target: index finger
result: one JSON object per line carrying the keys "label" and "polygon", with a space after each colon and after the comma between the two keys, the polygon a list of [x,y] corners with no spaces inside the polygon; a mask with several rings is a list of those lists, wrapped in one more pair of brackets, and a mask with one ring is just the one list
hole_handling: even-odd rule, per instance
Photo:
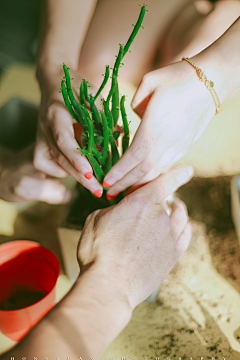
{"label": "index finger", "polygon": [[63,153],[75,170],[81,173],[85,176],[89,173],[93,174],[92,168],[85,156],[82,156],[80,151],[78,150],[79,146],[74,136],[74,131],[71,118],[69,113],[64,109],[60,108],[53,113],[51,124],[51,128],[53,137],[59,150]]}

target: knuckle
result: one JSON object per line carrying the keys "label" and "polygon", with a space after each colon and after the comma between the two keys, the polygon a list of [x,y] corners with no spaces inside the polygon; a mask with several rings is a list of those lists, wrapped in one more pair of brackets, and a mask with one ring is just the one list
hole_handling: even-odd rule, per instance
{"label": "knuckle", "polygon": [[174,200],[175,202],[178,206],[178,212],[180,216],[188,218],[188,213],[186,204],[178,198],[177,198]]}
{"label": "knuckle", "polygon": [[153,167],[152,163],[150,162],[145,162],[143,163],[142,163],[136,168],[135,172],[134,176],[138,179],[142,177],[148,173]]}
{"label": "knuckle", "polygon": [[87,226],[91,223],[92,219],[96,216],[95,212],[97,211],[94,211],[94,212],[88,215],[85,221],[85,226]]}
{"label": "knuckle", "polygon": [[91,222],[95,222],[95,219],[98,218],[99,214],[100,212],[101,214],[101,210],[99,209],[92,212],[92,213],[87,216],[85,223],[85,225],[90,225]]}
{"label": "knuckle", "polygon": [[145,209],[150,205],[152,205],[152,198],[148,196],[132,193],[123,200],[135,211],[133,212],[140,212],[144,209]]}
{"label": "knuckle", "polygon": [[58,151],[55,151],[54,154],[54,159],[57,163],[61,164],[63,158],[62,154]]}
{"label": "knuckle", "polygon": [[161,210],[159,213],[159,225],[161,229],[164,228],[164,229],[169,228],[170,231],[170,219],[168,215],[165,210]]}
{"label": "knuckle", "polygon": [[149,89],[149,87],[153,89],[155,88],[156,84],[155,76],[150,72],[150,73],[144,75],[142,81],[142,85],[148,87]]}
{"label": "knuckle", "polygon": [[178,209],[178,214],[175,216],[180,219],[178,220],[184,223],[188,220],[188,216],[184,208],[182,207]]}
{"label": "knuckle", "polygon": [[38,170],[42,170],[42,161],[40,157],[37,152],[34,152],[33,160],[33,164],[34,168]]}
{"label": "knuckle", "polygon": [[171,193],[174,192],[178,185],[177,180],[173,177],[171,177],[167,179],[167,186],[169,190]]}
{"label": "knuckle", "polygon": [[46,117],[49,122],[51,122],[55,120],[60,116],[61,116],[61,110],[63,109],[61,109],[54,104],[52,104],[48,106],[46,110]]}
{"label": "knuckle", "polygon": [[139,167],[139,168],[135,170],[135,174],[134,175],[136,176],[134,176],[136,180],[138,180],[144,176],[148,171],[142,166]]}
{"label": "knuckle", "polygon": [[155,82],[153,75],[150,73],[152,72],[148,73],[143,76],[142,83],[143,86],[154,86]]}
{"label": "knuckle", "polygon": [[57,146],[61,149],[63,149],[65,146],[67,141],[68,135],[62,132],[57,132],[54,137],[55,137],[55,139]]}
{"label": "knuckle", "polygon": [[144,159],[145,155],[145,149],[143,147],[139,146],[135,147],[133,147],[131,151],[131,156],[132,160],[136,162],[140,162]]}
{"label": "knuckle", "polygon": [[45,111],[46,116],[45,117],[46,121],[51,122],[51,120],[53,120],[55,116],[56,112],[56,110],[55,106],[51,104],[52,105],[49,105],[46,109],[46,113]]}
{"label": "knuckle", "polygon": [[186,204],[180,200],[179,201],[182,207],[184,213],[187,218],[188,218],[188,212]]}
{"label": "knuckle", "polygon": [[123,199],[123,203],[125,203],[131,207],[136,208],[139,206],[140,199],[141,198],[137,196],[133,193],[134,194],[131,194]]}

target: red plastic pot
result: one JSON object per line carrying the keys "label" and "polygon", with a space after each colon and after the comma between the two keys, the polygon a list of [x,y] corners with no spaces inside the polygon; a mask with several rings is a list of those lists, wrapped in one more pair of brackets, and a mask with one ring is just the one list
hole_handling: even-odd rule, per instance
{"label": "red plastic pot", "polygon": [[48,249],[33,241],[19,240],[21,241],[13,241],[0,245],[0,329],[2,333],[13,340],[18,341],[27,334],[32,327],[56,304],[56,283],[59,275],[60,269],[59,263],[56,255]]}

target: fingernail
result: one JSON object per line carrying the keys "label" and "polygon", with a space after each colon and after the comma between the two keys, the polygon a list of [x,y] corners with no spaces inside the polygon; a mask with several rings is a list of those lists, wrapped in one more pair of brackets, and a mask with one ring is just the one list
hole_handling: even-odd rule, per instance
{"label": "fingernail", "polygon": [[116,183],[117,180],[115,178],[111,177],[109,178],[107,178],[107,182],[104,182],[108,185],[105,187],[110,187],[111,186],[115,183]]}
{"label": "fingernail", "polygon": [[67,203],[71,198],[71,192],[67,190],[65,193],[63,200],[64,203]]}
{"label": "fingernail", "polygon": [[112,186],[108,183],[103,181],[103,184],[102,185],[107,188],[108,187]]}
{"label": "fingernail", "polygon": [[88,177],[86,176],[90,176],[88,175],[93,173],[90,171],[89,170],[86,166],[80,166],[79,168],[79,172],[80,172],[88,179],[89,179],[92,177]]}
{"label": "fingernail", "polygon": [[99,198],[101,198],[103,191],[101,190],[96,190],[94,193],[95,196]]}
{"label": "fingernail", "polygon": [[110,200],[114,199],[117,195],[111,195],[107,194],[107,199]]}
{"label": "fingernail", "polygon": [[85,176],[87,179],[91,179],[93,175],[92,172],[87,172],[86,171]]}

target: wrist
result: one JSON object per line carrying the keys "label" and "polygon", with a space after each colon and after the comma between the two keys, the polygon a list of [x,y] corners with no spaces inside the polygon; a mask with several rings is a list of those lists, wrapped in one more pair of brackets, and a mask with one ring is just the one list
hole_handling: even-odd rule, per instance
{"label": "wrist", "polygon": [[86,350],[87,356],[98,358],[107,347],[114,339],[125,327],[131,319],[132,311],[127,298],[123,292],[116,285],[116,281],[111,280],[109,275],[99,267],[92,265],[83,275],[79,277],[69,295],[61,305],[61,313],[68,313],[69,309],[73,310],[76,319],[82,319],[79,323],[78,334]]}
{"label": "wrist", "polygon": [[239,68],[240,52],[239,50],[240,42],[238,34],[240,31],[240,17],[224,34],[208,47],[198,54],[191,58],[196,65],[203,70],[207,77],[214,82],[214,87],[219,97],[221,102],[232,92],[240,86],[240,75]]}
{"label": "wrist", "polygon": [[72,61],[66,57],[63,56],[65,55],[52,57],[50,55],[44,54],[43,56],[39,57],[37,62],[36,69],[36,78],[39,84],[41,89],[43,88],[45,84],[49,82],[50,79],[55,77],[56,76],[62,78],[63,75],[64,77],[62,66],[60,65],[62,65],[64,61],[67,65],[67,66],[71,68],[71,70],[75,70],[77,69],[77,65]]}
{"label": "wrist", "polygon": [[[126,321],[128,322],[131,317],[132,311],[133,309],[129,302],[128,295],[123,287],[111,273],[110,275],[108,269],[105,269],[103,265],[93,264],[83,275],[78,278],[75,284],[76,291],[79,292],[79,297],[84,291],[85,295],[88,291],[93,300],[93,304],[105,311],[109,312],[109,314],[113,314],[114,310],[118,309],[124,314],[123,319],[125,319],[124,326]],[[85,296],[84,294],[83,301]]]}

